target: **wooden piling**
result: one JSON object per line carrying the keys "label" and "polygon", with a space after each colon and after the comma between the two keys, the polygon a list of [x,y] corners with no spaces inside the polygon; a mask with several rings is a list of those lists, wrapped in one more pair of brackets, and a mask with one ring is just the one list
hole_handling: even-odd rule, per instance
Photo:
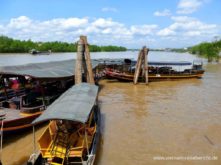
{"label": "wooden piling", "polygon": [[143,48],[144,56],[144,60],[143,69],[145,73],[144,72],[145,81],[146,86],[147,85],[149,80],[148,79],[148,55],[149,49],[145,47]]}
{"label": "wooden piling", "polygon": [[91,60],[89,46],[87,41],[87,37],[85,36],[81,36],[81,38],[84,42],[85,48],[85,58],[86,62],[87,74],[87,82],[91,84],[94,84],[95,83],[94,80],[93,70]]}
{"label": "wooden piling", "polygon": [[148,85],[148,59],[147,54],[148,56],[149,49],[148,49],[144,46],[140,51],[138,57],[135,70],[134,77],[134,84],[137,84],[140,74],[141,69],[142,71],[142,77],[144,77],[146,85],[147,83]]}
{"label": "wooden piling", "polygon": [[79,84],[82,83],[82,59],[84,52],[84,41],[80,38],[79,42],[78,40],[77,52],[77,56],[75,66],[75,84]]}
{"label": "wooden piling", "polygon": [[137,83],[139,77],[142,64],[143,53],[143,49],[141,50],[140,50],[137,61],[134,75],[134,81],[133,79],[134,83],[134,84],[138,84]]}

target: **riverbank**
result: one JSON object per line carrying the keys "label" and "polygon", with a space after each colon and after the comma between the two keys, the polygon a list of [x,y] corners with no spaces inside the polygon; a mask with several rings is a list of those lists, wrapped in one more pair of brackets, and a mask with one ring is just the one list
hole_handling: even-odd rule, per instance
{"label": "riverbank", "polygon": [[[77,52],[77,45],[76,43],[58,42],[60,41],[48,42],[34,42],[30,40],[25,41],[17,40],[10,38],[6,36],[0,36],[0,44],[1,42],[0,49],[0,53],[27,53],[34,49],[38,51],[43,51],[43,52],[51,50],[49,51],[51,52]],[[127,48],[120,46],[112,46],[114,45],[103,46],[93,45],[89,45],[90,52],[108,52],[125,51],[128,49]]]}

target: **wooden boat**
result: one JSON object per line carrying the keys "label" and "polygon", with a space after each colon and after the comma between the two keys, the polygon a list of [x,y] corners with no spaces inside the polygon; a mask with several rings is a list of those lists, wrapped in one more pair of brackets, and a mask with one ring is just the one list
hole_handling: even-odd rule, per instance
{"label": "wooden boat", "polygon": [[[193,72],[191,73],[184,73],[166,74],[149,74],[148,77],[150,82],[155,81],[172,80],[186,79],[197,78],[202,78],[203,74],[203,72]],[[106,73],[106,77],[110,79],[116,79],[120,81],[133,81],[134,75],[135,74],[126,73],[122,73],[115,71],[111,71],[107,70]],[[143,76],[139,76],[139,81],[143,81]]]}
{"label": "wooden boat", "polygon": [[83,83],[74,86],[67,91],[63,94],[53,103],[52,103],[45,112],[32,123],[36,124],[43,121],[50,121],[48,126],[38,140],[39,148],[38,152],[34,151],[29,160],[28,165],[50,164],[56,165],[77,164],[88,165],[92,165],[94,162],[98,145],[100,133],[100,113],[97,101],[98,88],[97,86],[85,83]]}
{"label": "wooden boat", "polygon": [[[39,63],[22,65],[14,66],[8,66],[0,67],[0,107],[1,111],[5,113],[5,118],[3,122],[4,126],[2,131],[7,134],[12,133],[16,131],[20,131],[29,127],[32,126],[32,121],[41,114],[44,109],[49,105],[65,91],[74,84],[73,78],[73,74],[68,67],[73,66],[73,62],[71,65],[65,61],[58,63],[59,62]],[[10,85],[10,83],[15,80],[18,82],[20,87],[15,89],[12,87],[14,84]]]}
{"label": "wooden boat", "polygon": [[[28,113],[23,113],[18,110],[14,109],[2,108],[0,108],[0,114],[4,114],[4,117],[3,122],[4,126],[3,126],[2,130],[4,133],[4,135],[8,135],[25,129],[30,128],[32,125],[32,121],[38,117],[39,116],[40,116],[43,111],[39,111],[34,113],[26,114]],[[2,123],[1,121],[0,126],[1,128]]]}
{"label": "wooden boat", "polygon": [[[13,133],[13,131],[19,131],[23,128],[31,127],[31,122],[39,115],[41,114],[43,110],[62,94],[65,91],[71,87],[74,83],[74,66],[74,60],[64,60],[66,61],[61,61],[41,63],[37,63],[21,65],[13,66],[4,66],[0,67],[0,107],[6,114],[6,118],[4,121],[4,126],[3,131]],[[21,83],[22,88],[14,90],[9,87],[8,83],[10,79],[19,80]],[[95,68],[99,62],[94,60],[92,63],[93,68]],[[38,89],[33,91],[33,84],[38,84]]]}
{"label": "wooden boat", "polygon": [[[193,63],[187,62],[149,62],[148,65],[149,65],[148,70],[148,77],[150,82],[153,81],[172,80],[186,79],[197,78],[202,78],[204,71],[202,68],[202,64],[193,64],[191,69],[186,69],[182,71],[177,71],[170,66],[181,66],[190,65]],[[106,77],[110,79],[116,79],[120,81],[133,81],[134,76],[135,66],[136,63],[133,63],[133,65],[129,64],[118,66],[117,69],[113,68],[106,68]],[[138,81],[143,81],[144,79],[141,72]]]}
{"label": "wooden boat", "polygon": [[35,49],[31,49],[29,52],[31,53],[29,54],[36,55],[50,55],[51,54],[51,50],[45,51],[39,51]]}

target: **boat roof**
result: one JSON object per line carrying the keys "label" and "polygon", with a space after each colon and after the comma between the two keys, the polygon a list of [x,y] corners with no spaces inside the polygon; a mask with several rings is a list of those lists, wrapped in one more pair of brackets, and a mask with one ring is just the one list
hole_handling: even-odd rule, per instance
{"label": "boat roof", "polygon": [[62,120],[67,120],[74,121],[82,123],[86,123],[87,121],[91,111],[95,103],[97,96],[98,90],[98,86],[86,83],[83,83],[72,86],[69,90],[64,93],[56,100],[43,112],[41,116],[40,116],[32,122],[32,124],[36,124],[40,122],[51,120],[57,120],[55,119]]}
{"label": "boat roof", "polygon": [[[60,61],[47,62],[43,63],[33,63],[21,65],[11,66],[4,66],[0,67],[0,74],[5,75],[12,75],[29,76],[33,78],[39,79],[58,78],[64,78],[73,76],[75,72],[75,60],[73,59],[70,60]],[[95,60],[92,60],[92,67],[94,68],[98,65],[99,61]]]}
{"label": "boat roof", "polygon": [[[156,65],[160,66],[164,65],[162,66],[174,65],[181,66],[188,65],[192,65],[192,63],[187,61],[148,61],[148,65],[152,66]],[[119,65],[123,64],[127,63],[125,64],[130,64],[135,65],[137,61],[132,59],[118,59],[114,60],[106,60],[105,64],[114,64]]]}
{"label": "boat roof", "polygon": [[148,65],[166,65],[164,66],[169,65],[174,65],[181,66],[188,65],[192,65],[192,63],[187,61],[180,61],[176,62],[172,61],[165,61],[167,62],[163,61],[159,61],[155,62],[153,61],[151,62],[152,61],[148,62]]}

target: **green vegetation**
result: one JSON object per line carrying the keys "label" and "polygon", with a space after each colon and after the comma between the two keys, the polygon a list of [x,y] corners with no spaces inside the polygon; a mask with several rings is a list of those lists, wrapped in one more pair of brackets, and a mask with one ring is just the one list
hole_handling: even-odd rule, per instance
{"label": "green vegetation", "polygon": [[170,50],[173,52],[183,53],[188,52],[188,49],[180,48],[174,48]]}
{"label": "green vegetation", "polygon": [[210,43],[206,42],[199,44],[195,46],[189,48],[188,51],[193,54],[196,54],[203,57],[207,58],[209,62],[213,61],[214,60],[218,61],[220,57],[219,54],[221,50],[221,40],[217,41],[215,41]]}
{"label": "green vegetation", "polygon": [[[31,49],[35,49],[39,51],[46,51],[50,50],[53,52],[76,52],[77,50],[77,45],[76,43],[58,42],[59,41],[51,42],[34,42],[30,40],[26,41],[22,41],[13,39],[5,36],[0,36],[0,53],[26,53],[30,51]],[[114,51],[124,51],[128,50],[124,47],[114,46],[104,46],[90,45],[89,48],[91,52],[98,52],[105,51],[103,52],[109,51],[107,52]]]}

